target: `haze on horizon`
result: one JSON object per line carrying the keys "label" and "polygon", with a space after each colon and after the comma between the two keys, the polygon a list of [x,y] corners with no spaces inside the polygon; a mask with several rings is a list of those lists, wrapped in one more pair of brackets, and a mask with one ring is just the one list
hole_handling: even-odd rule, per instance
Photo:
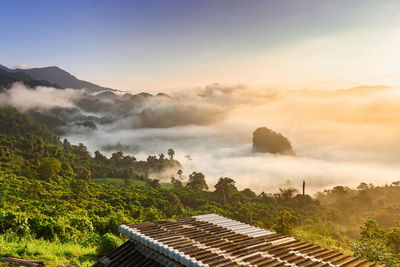
{"label": "haze on horizon", "polygon": [[[196,1],[173,0],[169,1],[154,0],[148,1],[65,1],[36,1],[23,0],[3,2],[0,12],[0,20],[4,37],[0,45],[0,60],[4,65],[24,67],[56,65],[75,74],[79,77],[108,87],[137,92],[168,92],[215,83],[267,87],[272,86],[289,89],[335,89],[366,85],[400,85],[400,3],[395,0],[378,1],[374,0],[306,0],[254,1],[250,4],[242,0]],[[30,11],[19,16],[21,6]]]}

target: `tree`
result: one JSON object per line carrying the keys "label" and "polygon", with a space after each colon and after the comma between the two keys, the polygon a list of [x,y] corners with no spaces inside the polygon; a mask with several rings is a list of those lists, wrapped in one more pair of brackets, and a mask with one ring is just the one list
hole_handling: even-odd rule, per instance
{"label": "tree", "polygon": [[177,179],[176,180],[173,176],[171,179],[171,182],[174,188],[183,188],[183,184],[181,180]]}
{"label": "tree", "polygon": [[286,235],[289,235],[296,222],[296,218],[287,210],[285,209],[281,211],[280,212],[278,218],[275,225],[275,230],[279,233]]}
{"label": "tree", "polygon": [[170,161],[171,159],[172,161],[175,154],[175,151],[171,148],[169,149],[168,150],[168,156],[170,157]]}
{"label": "tree", "polygon": [[181,181],[183,178],[183,172],[180,168],[177,173],[178,176]]}
{"label": "tree", "polygon": [[398,266],[398,261],[395,256],[391,252],[387,246],[377,240],[371,239],[361,239],[363,240],[358,240],[350,244],[356,258],[357,257],[362,258],[372,262],[376,262],[384,264],[389,267],[393,267]]}
{"label": "tree", "polygon": [[200,172],[193,172],[193,173],[189,175],[189,180],[187,184],[186,183],[186,188],[195,190],[199,190],[203,191],[204,190],[208,190],[208,186],[205,180],[205,176]]}
{"label": "tree", "polygon": [[105,157],[101,152],[97,150],[94,154],[95,154],[94,159],[96,161],[100,163],[103,163],[107,161],[106,155]]}
{"label": "tree", "polygon": [[88,152],[87,148],[84,144],[80,143],[79,142],[78,146],[73,146],[75,150],[76,154],[77,154],[83,158],[88,159],[92,158],[91,157],[89,151]]}
{"label": "tree", "polygon": [[81,167],[83,168],[80,168],[79,173],[79,178],[85,181],[90,181],[91,179],[91,171],[85,168],[85,167]]}
{"label": "tree", "polygon": [[161,187],[161,186],[158,179],[149,179],[147,182],[147,184],[154,188],[156,188],[156,189]]}
{"label": "tree", "polygon": [[293,199],[294,194],[298,192],[298,190],[294,188],[288,187],[290,188],[279,188],[281,198],[285,201],[287,201],[291,199],[292,197]]}
{"label": "tree", "polygon": [[400,225],[397,221],[397,227],[390,228],[385,234],[385,230],[374,220],[370,219],[365,221],[364,225],[360,227],[361,231],[361,238],[351,244],[351,246],[355,256],[361,258],[368,259],[369,261],[381,263],[387,266],[398,266],[399,261],[398,257],[390,251],[390,246],[393,246],[395,251],[398,251],[399,247],[400,235]]}
{"label": "tree", "polygon": [[396,186],[400,186],[400,181],[396,181],[391,183],[393,184],[391,185]]}
{"label": "tree", "polygon": [[339,198],[342,198],[348,194],[351,190],[349,187],[345,186],[336,186],[331,190],[330,191],[331,193]]}
{"label": "tree", "polygon": [[398,221],[396,221],[396,226],[389,228],[385,234],[385,236],[387,243],[389,247],[393,247],[396,254],[399,254],[400,250],[400,222]]}
{"label": "tree", "polygon": [[256,193],[251,190],[250,188],[247,188],[243,190],[242,189],[241,194],[242,194],[249,198],[255,198],[257,197]]}
{"label": "tree", "polygon": [[176,215],[181,215],[183,211],[183,206],[181,203],[180,199],[173,193],[172,192],[168,192],[167,198],[168,202],[168,204],[166,208],[166,213],[168,217],[172,217]]}
{"label": "tree", "polygon": [[235,182],[233,179],[225,177],[221,177],[216,185],[214,186],[216,190],[215,189],[215,194],[216,192],[217,196],[222,196],[223,198],[224,204],[226,204],[228,200],[232,197],[233,194],[237,192],[237,188],[235,186]]}
{"label": "tree", "polygon": [[384,229],[374,220],[370,219],[366,221],[365,221],[364,225],[360,227],[361,231],[361,238],[364,239],[368,239],[383,240],[384,238]]}
{"label": "tree", "polygon": [[116,166],[119,166],[123,158],[123,152],[121,151],[116,152],[112,153],[111,157],[111,161],[112,160],[115,162]]}
{"label": "tree", "polygon": [[48,158],[44,158],[44,159],[38,169],[39,175],[42,177],[50,180],[51,179],[57,174],[61,171],[61,163],[55,158],[52,157]]}
{"label": "tree", "polygon": [[68,152],[72,150],[72,146],[70,142],[66,139],[64,139],[63,142],[63,147],[66,152]]}
{"label": "tree", "polygon": [[361,182],[360,185],[357,186],[357,189],[360,190],[365,190],[369,189],[369,187],[367,183],[363,182]]}

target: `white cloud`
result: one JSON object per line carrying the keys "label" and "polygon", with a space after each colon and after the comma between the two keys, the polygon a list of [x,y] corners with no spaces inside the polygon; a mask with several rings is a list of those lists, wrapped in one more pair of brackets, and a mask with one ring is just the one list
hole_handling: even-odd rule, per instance
{"label": "white cloud", "polygon": [[16,83],[9,89],[0,94],[0,105],[8,105],[16,107],[23,111],[32,110],[30,109],[48,110],[55,107],[74,107],[73,101],[79,97],[84,91],[79,90],[69,89],[62,90],[50,87],[45,87],[39,86],[34,89],[29,88],[25,86],[21,83]]}
{"label": "white cloud", "polygon": [[25,64],[18,64],[16,65],[15,65],[11,68],[16,69],[25,69],[38,68],[38,66],[31,65]]}

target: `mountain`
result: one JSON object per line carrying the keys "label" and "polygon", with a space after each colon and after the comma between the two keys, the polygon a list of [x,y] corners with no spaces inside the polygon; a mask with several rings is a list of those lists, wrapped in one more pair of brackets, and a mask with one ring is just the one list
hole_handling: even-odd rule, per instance
{"label": "mountain", "polygon": [[107,88],[85,81],[81,80],[64,70],[56,66],[51,66],[49,67],[38,68],[24,69],[16,69],[16,71],[26,74],[33,78],[37,80],[45,80],[51,83],[56,84],[63,88],[67,88],[80,89],[85,88],[94,91],[113,90],[115,89]]}
{"label": "mountain", "polygon": [[21,69],[10,69],[0,64],[0,92],[6,89],[11,87],[13,83],[17,82],[21,82],[30,87],[41,86],[48,86],[57,88],[62,89],[66,88],[79,89],[85,88],[91,91],[116,91],[113,89],[104,87],[85,81],[79,79],[74,76],[68,72],[56,66],[45,67],[41,68]]}
{"label": "mountain", "polygon": [[1,70],[6,71],[11,71],[11,70],[4,66],[0,64],[0,72]]}
{"label": "mountain", "polygon": [[13,70],[6,67],[2,65],[0,65],[0,92],[1,92],[5,89],[11,87],[13,83],[17,82],[21,82],[30,87],[41,86],[49,86],[57,88],[60,88],[60,86],[43,79],[36,79],[25,73],[17,70]]}

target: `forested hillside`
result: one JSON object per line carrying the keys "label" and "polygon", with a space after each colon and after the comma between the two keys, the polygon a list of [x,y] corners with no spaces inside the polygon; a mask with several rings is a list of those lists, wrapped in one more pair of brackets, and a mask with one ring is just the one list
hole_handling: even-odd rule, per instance
{"label": "forested hillside", "polygon": [[[394,221],[400,219],[400,183],[380,187],[364,184],[355,189],[338,186],[312,197],[299,194],[292,188],[283,188],[277,193],[262,193],[258,195],[249,189],[237,190],[233,178],[221,177],[216,185],[210,189],[202,172],[187,174],[189,179],[183,182],[182,167],[174,158],[174,152],[171,148],[166,155],[149,156],[146,161],[139,161],[133,156],[117,151],[109,158],[96,151],[93,156],[83,144],[72,144],[67,140],[62,141],[45,127],[13,108],[0,108],[0,256],[12,256],[39,259],[54,263],[70,263],[83,266],[92,264],[109,250],[123,241],[117,231],[119,224],[142,222],[214,212],[233,219],[270,229],[330,248],[385,263],[389,266],[397,266],[399,261],[400,237],[400,225]],[[162,186],[157,179],[149,179],[149,174],[155,174],[171,168],[177,170],[169,187]],[[96,183],[100,178],[111,179],[119,178],[123,180],[122,184]]]}

